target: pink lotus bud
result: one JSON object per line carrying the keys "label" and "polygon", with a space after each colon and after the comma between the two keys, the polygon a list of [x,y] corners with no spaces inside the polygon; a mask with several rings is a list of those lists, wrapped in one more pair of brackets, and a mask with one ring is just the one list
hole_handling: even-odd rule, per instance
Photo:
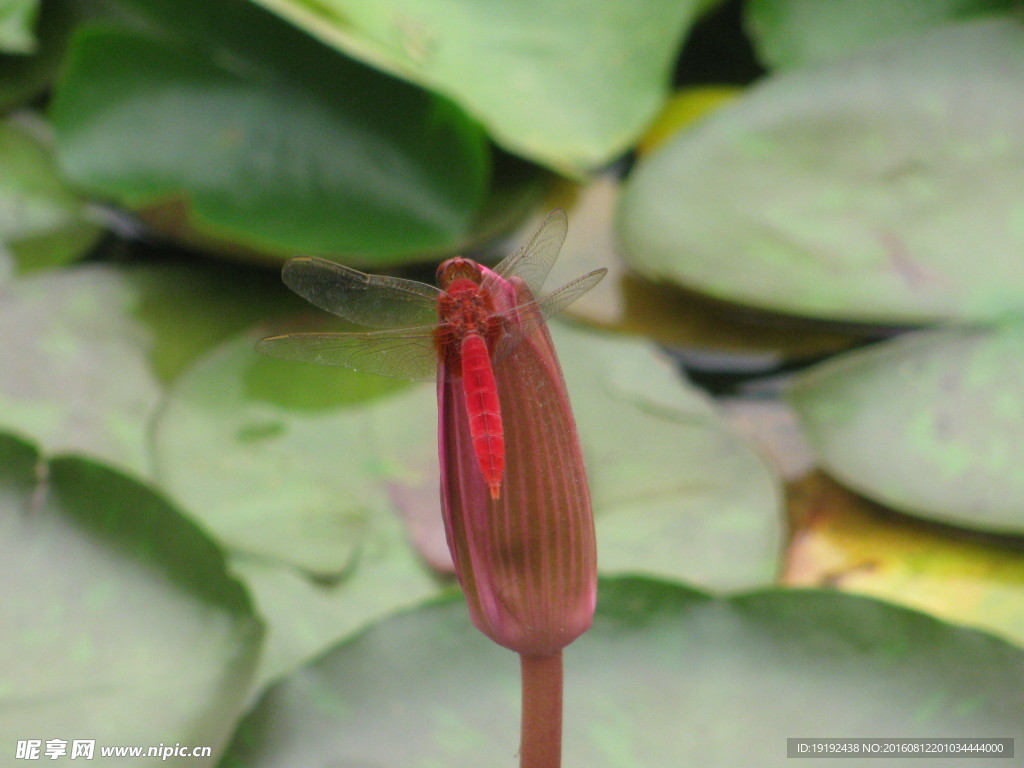
{"label": "pink lotus bud", "polygon": [[[546,656],[558,652],[590,627],[596,599],[596,545],[591,505],[583,460],[565,384],[548,329],[539,315],[512,319],[509,334],[521,330],[523,337],[495,356],[493,370],[503,419],[505,463],[500,493],[496,499],[481,471],[470,430],[462,379],[440,362],[437,383],[442,506],[448,543],[475,627],[499,644],[526,656]],[[499,305],[504,308],[522,306],[534,298],[521,278],[504,279],[481,267],[500,287]]]}

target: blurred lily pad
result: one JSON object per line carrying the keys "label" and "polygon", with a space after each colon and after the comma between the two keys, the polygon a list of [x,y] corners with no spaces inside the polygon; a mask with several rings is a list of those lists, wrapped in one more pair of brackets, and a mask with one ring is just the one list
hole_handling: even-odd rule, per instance
{"label": "blurred lily pad", "polygon": [[[409,252],[393,258],[386,256],[371,259],[357,255],[345,258],[346,263],[374,266],[394,262],[438,261],[453,254],[469,252],[491,243],[534,210],[554,177],[550,172],[500,151],[495,151],[489,189],[469,228],[460,238],[435,247]],[[192,249],[239,261],[280,267],[281,257],[247,247],[229,238],[197,230],[188,206],[181,198],[149,206],[137,213],[145,225],[167,239]]]}
{"label": "blurred lily pad", "polygon": [[432,437],[436,417],[432,390],[386,379],[379,380],[347,370],[290,363],[258,356],[253,349],[254,338],[248,335],[234,339],[183,376],[162,413],[156,434],[159,476],[170,492],[224,544],[239,553],[287,563],[327,579],[341,578],[356,563],[365,535],[375,536],[373,517],[391,512],[385,483],[409,471],[395,456],[383,452],[374,434],[374,421],[399,424],[405,433],[402,442],[422,445],[427,456],[437,450]]}
{"label": "blurred lily pad", "polygon": [[150,429],[166,384],[199,355],[228,336],[277,311],[297,307],[280,288],[278,278],[225,267],[172,265],[128,267],[94,264],[16,279],[0,290],[0,333],[3,337],[6,365],[0,366],[0,427],[32,437],[47,454],[70,451],[85,453],[145,478],[151,476]]}
{"label": "blurred lily pad", "polygon": [[1024,277],[1024,218],[1019,181],[1024,171],[1024,144],[1017,140],[1024,113],[1024,24],[1002,18],[949,25],[816,67],[774,75],[642,160],[628,182],[619,212],[620,234],[628,264],[646,277],[681,284],[723,299],[789,313],[860,322],[911,323],[949,318],[989,320],[1024,307],[1019,287]]}
{"label": "blurred lily pad", "polygon": [[223,341],[269,317],[292,312],[306,305],[297,298],[282,290],[278,273],[207,262],[179,263],[165,262],[121,269],[119,273],[136,294],[137,301],[131,308],[132,316],[142,324],[149,339],[144,347],[152,370],[164,384],[173,380],[196,360]]}
{"label": "blurred lily pad", "polygon": [[790,394],[821,465],[848,486],[901,511],[964,527],[1024,534],[1024,402],[1020,395],[1024,372],[1024,323],[1012,323],[991,329],[947,329],[918,332],[835,358],[799,376]]}
{"label": "blurred lily pad", "polygon": [[788,585],[830,587],[892,601],[955,622],[980,628],[1024,646],[1024,556],[1014,543],[956,536],[952,530],[896,515],[837,484],[822,473],[813,473],[792,485],[790,498],[795,530],[786,557],[784,580]]}
{"label": "blurred lily pad", "polygon": [[427,572],[411,550],[404,546],[405,534],[400,520],[392,515],[374,515],[363,533],[358,560],[348,572],[336,579],[318,579],[280,562],[240,555],[232,559],[231,570],[245,585],[267,627],[266,641],[257,673],[256,689],[261,689],[319,655],[327,648],[390,615],[435,599],[446,586]]}
{"label": "blurred lily pad", "polygon": [[780,478],[789,481],[803,477],[814,468],[814,456],[794,409],[786,402],[776,397],[737,397],[717,397],[716,403],[728,425],[757,451],[768,463]]}
{"label": "blurred lily pad", "polygon": [[[821,323],[776,316],[725,303],[670,285],[653,283],[630,272],[621,258],[614,228],[614,213],[621,194],[618,181],[603,175],[584,187],[563,186],[548,200],[548,207],[567,208],[570,224],[568,235],[547,284],[557,286],[596,268],[608,268],[608,277],[570,306],[568,315],[605,329],[644,337],[698,354],[712,353],[735,367],[769,369],[787,360],[839,350],[852,344],[854,336],[823,328]],[[522,227],[524,237],[539,225],[539,216]]]}
{"label": "blurred lily pad", "polygon": [[[0,111],[27,101],[44,91],[55,78],[66,47],[71,28],[79,12],[83,9],[78,0],[49,0],[40,8],[35,33],[36,40],[33,55],[0,53]],[[22,0],[14,0],[14,7]]]}
{"label": "blurred lily pad", "polygon": [[[1022,738],[1024,654],[1007,643],[975,631],[952,627],[920,614],[864,598],[816,592],[770,591],[718,601],[673,585],[633,579],[603,582],[594,627],[566,651],[565,764],[596,768],[691,765],[779,768],[793,764],[786,756],[786,738],[796,733],[861,738],[865,733],[921,737],[953,734]],[[461,601],[450,601],[391,618],[274,686],[241,726],[223,766],[254,768],[345,766],[402,767],[413,765],[476,766],[514,763],[517,744],[518,674],[516,658],[473,632]],[[914,759],[919,768],[948,766],[949,760]],[[821,768],[835,760],[800,760]]]}
{"label": "blurred lily pad", "polygon": [[117,0],[117,5],[142,22],[135,26],[87,26],[76,33],[53,109],[61,160],[70,177],[80,184],[136,210],[180,200],[187,202],[196,231],[259,251],[282,255],[298,251],[356,256],[364,263],[396,262],[404,254],[445,247],[465,236],[484,198],[490,159],[481,129],[448,102],[347,59],[245,0],[206,3],[202,0]]}
{"label": "blurred lily pad", "polygon": [[0,123],[0,254],[7,251],[13,258],[16,269],[24,271],[71,262],[91,249],[97,241],[102,230],[82,199],[70,189],[60,174],[49,147],[40,135],[45,129],[28,121],[7,120]]}
{"label": "blurred lily pad", "polygon": [[28,54],[34,52],[36,41],[33,28],[39,9],[39,0],[6,0],[0,7],[0,53]]}
{"label": "blurred lily pad", "polygon": [[269,626],[268,649],[261,672],[262,680],[274,677],[376,619],[435,595],[440,587],[412,550],[392,499],[397,485],[429,493],[439,518],[434,390],[336,368],[298,364],[257,356],[251,336],[242,336],[224,345],[182,377],[157,425],[156,438],[159,477],[168,490],[203,526],[236,555],[232,567],[245,580]]}
{"label": "blurred lily pad", "polygon": [[327,42],[375,66],[450,97],[483,124],[496,141],[510,151],[564,172],[577,173],[601,165],[627,149],[656,113],[667,91],[673,64],[690,24],[707,3],[700,0],[603,0],[596,4],[590,0],[555,3],[539,0],[483,6],[473,0],[388,0],[368,3],[357,0],[255,0]]}
{"label": "blurred lily pad", "polygon": [[91,738],[100,746],[124,744],[185,744],[213,746],[212,758],[189,760],[196,766],[212,766],[247,702],[262,633],[243,591],[225,572],[222,554],[190,523],[150,490],[99,464],[77,458],[57,458],[45,467],[28,444],[0,435],[0,546],[4,565],[0,577],[5,602],[0,621],[5,651],[2,667],[0,739],[13,750],[16,740],[30,738]]}
{"label": "blurred lily pad", "polygon": [[733,589],[771,582],[777,568],[781,518],[781,493],[772,472],[740,438],[727,429],[711,402],[701,391],[681,381],[675,368],[648,343],[597,335],[561,325],[553,330],[579,429],[590,480],[599,544],[599,569],[606,574],[647,574],[716,589]]}
{"label": "blurred lily pad", "polygon": [[0,302],[0,333],[3,337],[6,364],[0,367],[0,427],[32,437],[47,454],[72,451],[92,455],[139,476],[149,476],[150,470],[147,442],[147,425],[156,410],[162,389],[147,361],[147,335],[143,327],[130,316],[138,296],[114,268],[96,265],[22,278],[3,288],[4,301]]}
{"label": "blurred lily pad", "polygon": [[949,22],[996,12],[1006,12],[1019,6],[1015,0],[859,0],[855,3],[844,0],[751,0],[745,4],[746,22],[762,62],[771,67],[789,67],[819,63],[842,57],[850,52],[880,42]]}

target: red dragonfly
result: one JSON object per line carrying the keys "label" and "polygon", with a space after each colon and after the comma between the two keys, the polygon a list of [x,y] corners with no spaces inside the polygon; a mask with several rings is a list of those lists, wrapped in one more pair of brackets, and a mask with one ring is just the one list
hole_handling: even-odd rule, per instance
{"label": "red dragonfly", "polygon": [[444,261],[437,269],[438,288],[420,282],[385,276],[372,276],[318,257],[291,258],[283,268],[282,278],[289,288],[316,306],[355,323],[388,330],[348,333],[299,333],[267,337],[257,344],[258,351],[275,357],[331,365],[411,380],[435,380],[440,365],[452,376],[461,377],[473,445],[478,464],[493,500],[500,496],[505,454],[500,398],[492,368],[511,348],[537,330],[538,326],[598,283],[607,270],[595,270],[542,297],[536,298],[564,242],[568,224],[563,210],[554,210],[522,249],[504,259],[492,270],[461,255]]}

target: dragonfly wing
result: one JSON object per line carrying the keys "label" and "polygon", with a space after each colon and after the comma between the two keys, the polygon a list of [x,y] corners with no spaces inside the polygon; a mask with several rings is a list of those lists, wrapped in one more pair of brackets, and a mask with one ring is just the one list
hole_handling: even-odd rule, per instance
{"label": "dragonfly wing", "polygon": [[256,348],[258,352],[278,358],[346,367],[354,370],[397,378],[425,381],[435,380],[437,361],[433,338],[433,326],[399,329],[360,333],[299,333],[268,337],[258,342]]}
{"label": "dragonfly wing", "polygon": [[510,322],[506,327],[515,328],[515,332],[506,333],[498,343],[495,352],[495,358],[499,359],[509,352],[514,346],[531,334],[550,317],[556,314],[592,288],[603,279],[607,272],[606,268],[600,268],[580,277],[564,285],[545,297],[522,304],[503,314],[517,318],[514,323]]}
{"label": "dragonfly wing", "polygon": [[283,280],[289,288],[317,307],[361,325],[382,328],[397,328],[422,326],[437,322],[438,289],[424,283],[387,276],[372,276],[331,261],[314,257],[297,257],[288,261],[282,271]]}
{"label": "dragonfly wing", "polygon": [[493,270],[502,277],[516,276],[522,278],[533,294],[539,294],[545,280],[557,257],[566,235],[568,226],[565,212],[559,208],[550,212],[539,228],[526,245],[516,252],[503,259]]}
{"label": "dragonfly wing", "polygon": [[564,285],[536,302],[540,310],[541,315],[546,319],[556,314],[598,284],[607,274],[607,268],[600,268],[584,275]]}

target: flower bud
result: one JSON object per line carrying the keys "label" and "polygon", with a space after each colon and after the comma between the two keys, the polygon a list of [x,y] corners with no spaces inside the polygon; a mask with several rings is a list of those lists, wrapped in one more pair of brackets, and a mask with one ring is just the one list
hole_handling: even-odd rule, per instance
{"label": "flower bud", "polygon": [[[543,656],[558,652],[591,626],[596,596],[596,545],[591,504],[583,459],[565,384],[548,329],[538,315],[510,319],[510,335],[526,327],[525,337],[500,350],[492,362],[504,426],[505,468],[499,496],[494,500],[480,469],[472,442],[462,380],[440,363],[437,383],[442,505],[447,541],[474,625],[497,643],[524,655]],[[503,307],[520,306],[533,298],[521,278],[504,279],[485,269],[504,294],[499,301]]]}

